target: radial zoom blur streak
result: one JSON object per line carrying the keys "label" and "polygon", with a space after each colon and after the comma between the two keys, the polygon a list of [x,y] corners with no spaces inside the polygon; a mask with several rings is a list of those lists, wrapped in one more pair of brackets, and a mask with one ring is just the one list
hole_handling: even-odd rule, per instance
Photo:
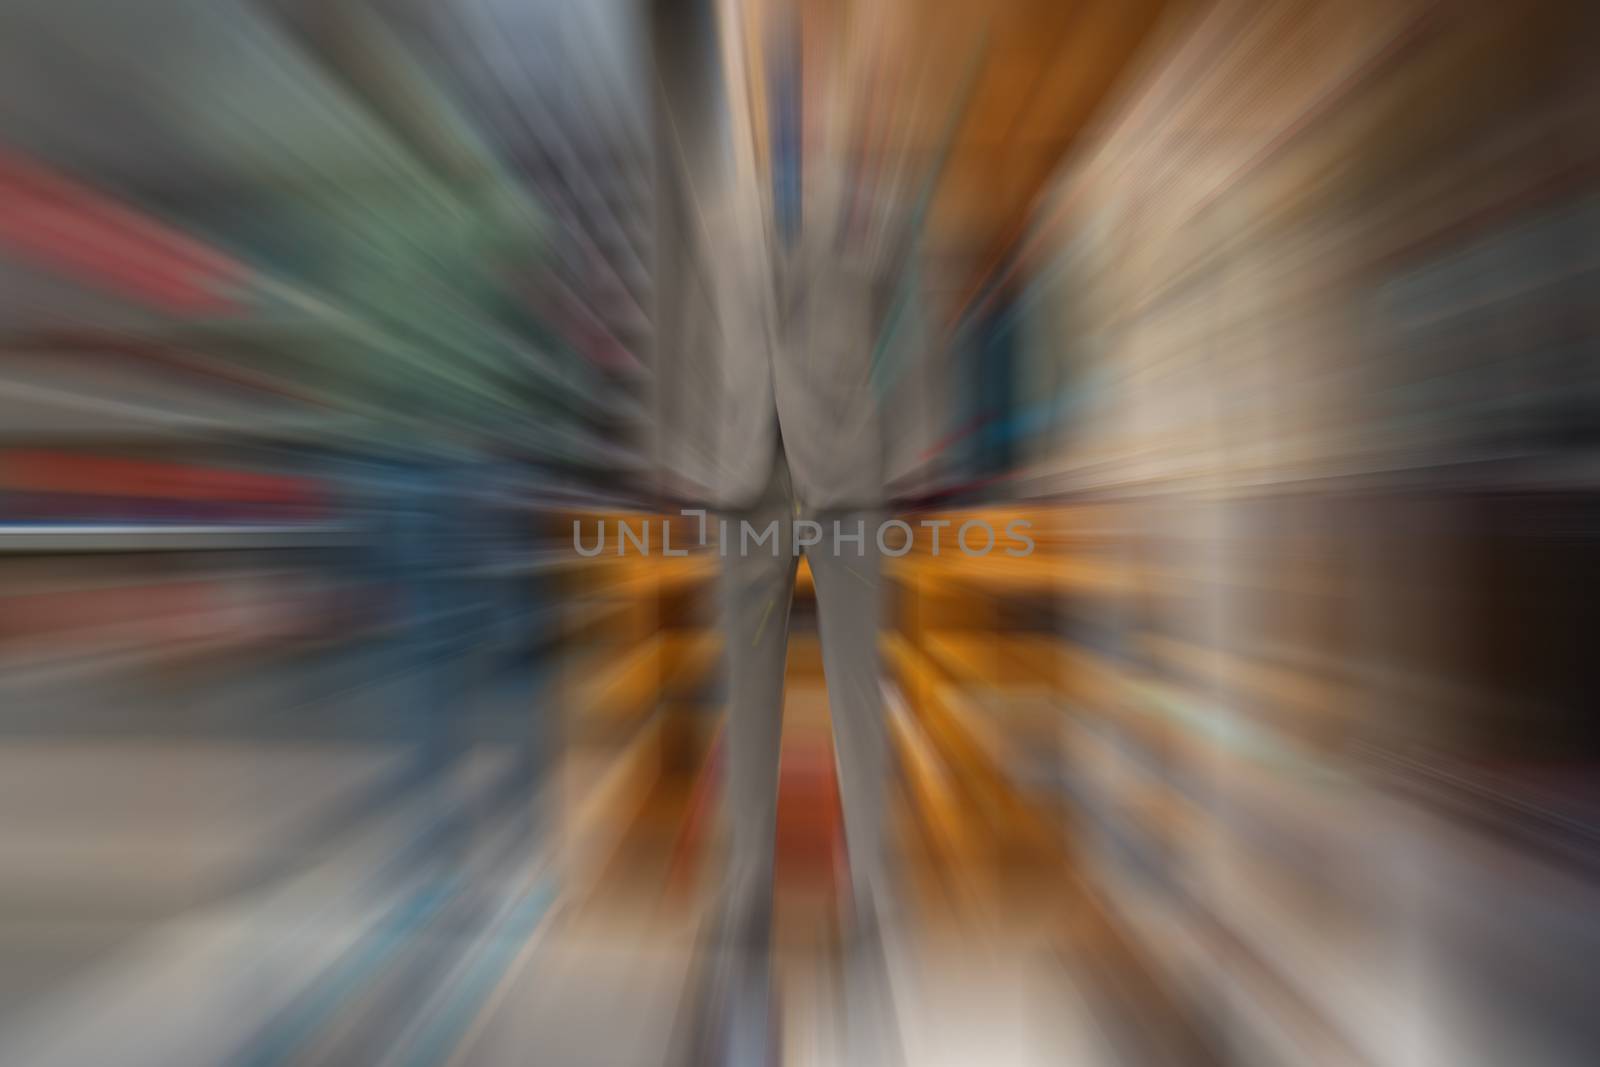
{"label": "radial zoom blur streak", "polygon": [[[9,0],[0,6],[0,1065],[23,1067],[650,1065],[1591,1065],[1600,1054],[1600,5],[1546,0]],[[771,725],[776,801],[764,858],[738,843],[763,788],[742,714]],[[801,521],[753,551],[778,554],[765,599],[740,599],[752,516],[772,501]],[[726,951],[739,871],[766,863],[764,895]],[[743,681],[755,649],[773,649],[771,694]]]}

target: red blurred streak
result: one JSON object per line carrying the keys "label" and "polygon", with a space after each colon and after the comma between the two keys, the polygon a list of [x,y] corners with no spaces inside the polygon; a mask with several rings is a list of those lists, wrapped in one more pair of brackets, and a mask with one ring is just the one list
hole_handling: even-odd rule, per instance
{"label": "red blurred streak", "polygon": [[17,594],[4,596],[5,611],[0,616],[0,632],[9,637],[40,636],[111,627],[129,623],[151,623],[154,631],[164,630],[163,622],[186,616],[204,616],[226,605],[221,583],[199,580],[180,582]]}
{"label": "red blurred streak", "polygon": [[165,310],[194,314],[236,311],[239,306],[226,295],[226,290],[239,284],[250,273],[244,265],[141,215],[78,183],[12,155],[0,154],[0,242],[74,277],[87,280]]}
{"label": "red blurred streak", "polygon": [[154,499],[291,505],[310,513],[320,513],[325,505],[318,485],[305,479],[210,467],[32,449],[0,453],[0,488],[22,491],[135,497]]}
{"label": "red blurred streak", "polygon": [[809,739],[785,742],[779,773],[780,780],[775,833],[775,872],[780,884],[839,884],[842,873],[834,866],[844,854],[842,805],[839,793],[833,749],[829,739]]}

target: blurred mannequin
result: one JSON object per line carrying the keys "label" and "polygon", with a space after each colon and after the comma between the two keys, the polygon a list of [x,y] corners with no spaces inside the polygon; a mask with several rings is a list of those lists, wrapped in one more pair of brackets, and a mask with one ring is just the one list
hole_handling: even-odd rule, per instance
{"label": "blurred mannequin", "polygon": [[[779,761],[789,614],[799,555],[804,550],[815,578],[819,626],[843,806],[851,888],[843,954],[847,1054],[853,1062],[884,1063],[897,1059],[879,929],[888,905],[882,826],[889,771],[877,652],[882,598],[877,530],[883,517],[885,436],[873,371],[875,349],[892,307],[898,273],[884,242],[872,242],[861,198],[848,182],[844,112],[823,65],[802,51],[798,20],[775,30],[763,70],[742,70],[735,55],[733,75],[763,79],[771,106],[769,177],[753,164],[747,116],[725,106],[746,96],[720,90],[729,65],[705,16],[674,4],[675,18],[658,11],[656,47],[664,106],[661,143],[663,240],[662,351],[663,377],[675,375],[685,406],[663,412],[663,452],[678,459],[675,488],[709,501],[728,525],[721,590],[729,683],[725,794],[733,849],[717,915],[708,1048],[715,1062],[760,1063],[768,1056],[769,960]],[[746,527],[760,534],[775,524],[778,541],[749,544],[740,534]]]}

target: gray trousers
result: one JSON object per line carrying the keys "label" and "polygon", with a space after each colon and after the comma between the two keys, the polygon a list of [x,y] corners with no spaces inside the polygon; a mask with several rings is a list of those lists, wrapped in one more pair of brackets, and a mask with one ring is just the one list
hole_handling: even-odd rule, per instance
{"label": "gray trousers", "polygon": [[[753,507],[725,514],[727,542],[723,558],[723,606],[729,681],[725,797],[732,833],[728,891],[733,911],[756,921],[769,912],[773,883],[776,808],[789,616],[798,563],[795,542],[815,535],[804,521],[820,526],[820,542],[803,546],[814,577],[823,661],[830,707],[856,922],[873,923],[886,902],[883,826],[887,772],[886,735],[881,696],[877,645],[882,612],[879,551],[875,535],[881,515],[867,511],[812,511],[796,496],[781,446],[765,491]],[[753,542],[776,522],[776,541]],[[835,541],[835,521],[842,536]]]}
{"label": "gray trousers", "polygon": [[775,1062],[770,937],[779,764],[790,608],[798,564],[797,544],[808,557],[815,582],[820,634],[844,816],[853,905],[842,955],[845,1063],[884,1067],[900,1062],[880,926],[889,905],[883,837],[888,764],[877,649],[882,610],[877,512],[809,510],[796,493],[780,446],[766,488],[754,506],[724,514],[722,605],[729,681],[724,798],[732,833],[731,852],[708,963],[713,968],[685,1064],[749,1066]]}

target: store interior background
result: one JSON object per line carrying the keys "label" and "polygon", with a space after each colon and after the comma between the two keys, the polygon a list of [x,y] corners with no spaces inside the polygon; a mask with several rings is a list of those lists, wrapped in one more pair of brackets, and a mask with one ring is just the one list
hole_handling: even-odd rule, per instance
{"label": "store interior background", "polygon": [[[12,0],[0,7],[0,1064],[659,1065],[672,1059],[718,859],[721,695],[713,552],[578,555],[572,524],[672,521],[693,540],[661,415],[702,399],[663,355],[677,290],[656,201],[661,47],[678,41],[743,110],[753,186],[774,211],[773,50],[798,31],[855,117],[846,153],[859,182],[914,213],[918,249],[903,284],[935,326],[931,348],[894,368],[900,518],[1031,522],[1038,548],[1027,559],[917,550],[886,562],[891,624],[880,641],[894,754],[892,837],[905,908],[892,943],[896,1023],[911,1065],[1174,1064],[1556,1065],[1597,1062],[1600,990],[1600,625],[1600,7],[1552,0],[802,0]],[[814,612],[803,570],[790,649],[779,822],[778,967],[785,1063],[835,1063],[838,899],[847,874]]]}

